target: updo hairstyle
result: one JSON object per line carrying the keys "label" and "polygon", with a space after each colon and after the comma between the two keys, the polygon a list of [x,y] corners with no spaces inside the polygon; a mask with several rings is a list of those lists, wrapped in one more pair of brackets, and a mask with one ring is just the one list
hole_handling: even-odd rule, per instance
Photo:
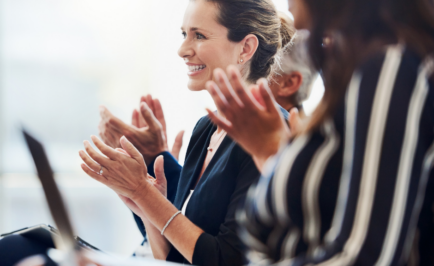
{"label": "updo hairstyle", "polygon": [[217,14],[217,22],[228,29],[228,39],[233,42],[240,42],[249,34],[253,34],[258,38],[259,44],[257,50],[251,59],[249,64],[243,70],[243,74],[249,83],[254,83],[261,78],[268,78],[275,62],[275,55],[282,46],[282,41],[286,44],[292,39],[291,35],[286,27],[281,27],[281,23],[278,15],[273,3],[269,0],[205,0],[216,4],[219,10],[219,14]]}

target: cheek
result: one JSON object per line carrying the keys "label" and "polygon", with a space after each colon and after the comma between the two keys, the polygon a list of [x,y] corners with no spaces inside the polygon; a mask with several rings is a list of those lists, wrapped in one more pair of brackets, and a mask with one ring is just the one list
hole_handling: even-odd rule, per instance
{"label": "cheek", "polygon": [[232,52],[233,48],[228,46],[228,45],[216,43],[203,43],[198,49],[197,54],[200,59],[203,63],[207,65],[207,69],[208,67],[211,72],[215,69],[218,68],[226,69],[228,65],[236,63],[236,58],[235,60]]}

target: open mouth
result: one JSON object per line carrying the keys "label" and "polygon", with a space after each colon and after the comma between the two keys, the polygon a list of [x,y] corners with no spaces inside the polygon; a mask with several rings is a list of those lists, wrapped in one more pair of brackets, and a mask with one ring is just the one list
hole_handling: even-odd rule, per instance
{"label": "open mouth", "polygon": [[195,74],[206,68],[206,65],[189,65],[188,67],[189,75]]}

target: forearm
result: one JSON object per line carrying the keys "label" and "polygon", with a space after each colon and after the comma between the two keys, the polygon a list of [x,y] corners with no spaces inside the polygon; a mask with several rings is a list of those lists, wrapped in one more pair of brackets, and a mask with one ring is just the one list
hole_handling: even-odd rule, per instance
{"label": "forearm", "polygon": [[146,218],[142,218],[142,220],[147,230],[148,240],[150,244],[153,255],[155,259],[164,260],[166,259],[171,247],[170,243],[169,243],[165,237],[161,235],[160,231]]}
{"label": "forearm", "polygon": [[[132,200],[137,204],[144,214],[159,232],[161,231],[169,220],[178,210],[175,206],[174,206],[163,196],[156,190],[151,187],[145,187],[144,189],[147,193],[140,193]],[[192,258],[197,240],[203,231],[182,215],[177,215],[166,229],[164,233],[165,238],[190,262],[192,262]]]}

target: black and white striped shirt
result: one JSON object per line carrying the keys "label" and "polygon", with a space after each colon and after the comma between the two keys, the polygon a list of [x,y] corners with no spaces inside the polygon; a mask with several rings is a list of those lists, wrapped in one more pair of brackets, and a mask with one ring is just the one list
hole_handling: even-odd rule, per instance
{"label": "black and white striped shirt", "polygon": [[257,185],[250,189],[244,208],[238,211],[238,220],[241,224],[240,235],[251,251],[250,255],[265,264],[304,265],[400,265],[425,264],[434,262],[434,178],[431,173],[434,157],[434,86],[431,78],[434,68],[434,61],[430,58],[422,58],[401,44],[388,47],[368,60],[356,70],[348,86],[346,97],[333,118],[323,123],[318,131],[298,137],[267,164],[271,174],[262,176]]}

